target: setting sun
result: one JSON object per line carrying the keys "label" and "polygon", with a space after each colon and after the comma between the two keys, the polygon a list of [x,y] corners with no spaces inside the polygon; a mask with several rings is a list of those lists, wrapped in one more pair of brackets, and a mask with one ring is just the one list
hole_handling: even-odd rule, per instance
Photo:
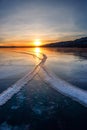
{"label": "setting sun", "polygon": [[34,43],[35,46],[40,46],[41,44],[41,43],[40,39],[36,39]]}

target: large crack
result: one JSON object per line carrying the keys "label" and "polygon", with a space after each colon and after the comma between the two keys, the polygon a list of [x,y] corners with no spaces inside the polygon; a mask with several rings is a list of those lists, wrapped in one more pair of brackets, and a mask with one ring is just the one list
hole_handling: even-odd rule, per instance
{"label": "large crack", "polygon": [[[30,80],[34,78],[34,77],[37,73],[41,74],[39,75],[42,76],[43,81],[47,82],[50,86],[62,94],[68,96],[74,100],[78,102],[86,107],[87,107],[87,91],[81,89],[74,86],[59,78],[53,73],[48,70],[44,65],[46,61],[47,57],[45,54],[43,54],[39,53],[44,57],[41,58],[36,56],[35,54],[26,52],[18,52],[16,53],[21,53],[31,55],[34,57],[38,58],[40,61],[31,72],[30,72],[22,78],[19,80],[14,84],[6,90],[0,94],[0,106],[4,105],[13,95],[20,91],[20,90],[28,81],[28,84]],[[40,73],[39,71],[40,69]]]}

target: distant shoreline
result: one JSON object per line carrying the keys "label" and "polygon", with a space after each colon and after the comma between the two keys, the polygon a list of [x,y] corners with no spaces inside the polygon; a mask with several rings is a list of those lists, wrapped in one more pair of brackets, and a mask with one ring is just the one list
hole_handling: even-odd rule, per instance
{"label": "distant shoreline", "polygon": [[14,48],[12,49],[19,48],[87,48],[87,46],[81,47],[69,47],[71,46],[65,47],[61,47],[49,46],[33,46],[35,47],[29,46],[25,46],[21,47],[23,46],[12,47],[8,46],[9,47],[0,47],[0,49],[7,48]]}
{"label": "distant shoreline", "polygon": [[65,41],[61,42],[49,43],[44,45],[38,46],[0,46],[0,48],[31,48],[40,47],[53,48],[87,48],[87,37],[85,37],[71,41]]}

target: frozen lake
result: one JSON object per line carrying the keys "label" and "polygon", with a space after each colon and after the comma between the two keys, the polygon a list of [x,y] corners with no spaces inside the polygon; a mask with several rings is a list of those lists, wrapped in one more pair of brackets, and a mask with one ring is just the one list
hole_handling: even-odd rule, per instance
{"label": "frozen lake", "polygon": [[[39,64],[41,60],[41,59],[36,58],[38,57],[42,58],[42,53],[47,55],[47,59],[45,63],[45,66],[47,73],[49,72],[59,78],[66,81],[72,85],[75,85],[78,89],[82,89],[82,91],[87,92],[87,49],[75,49],[67,48],[69,49],[47,48],[22,48],[14,49],[10,48],[12,49],[0,49],[0,92],[2,95],[2,92],[6,91],[10,86],[14,84],[22,78],[28,73],[30,74],[28,75],[30,79],[28,82],[26,78],[26,83],[18,90],[14,93],[12,97],[4,104],[0,107],[0,130],[10,130],[12,129],[17,130],[21,129],[25,130],[29,129],[30,130],[54,130],[52,129],[59,130],[66,130],[87,129],[87,125],[86,127],[87,121],[87,108],[83,105],[82,105],[75,101],[71,98],[62,94],[51,87],[51,81],[47,82],[44,78],[43,73],[44,72],[34,67]],[[35,68],[36,70],[32,75],[30,78],[31,71]],[[26,54],[22,52],[30,53]]]}

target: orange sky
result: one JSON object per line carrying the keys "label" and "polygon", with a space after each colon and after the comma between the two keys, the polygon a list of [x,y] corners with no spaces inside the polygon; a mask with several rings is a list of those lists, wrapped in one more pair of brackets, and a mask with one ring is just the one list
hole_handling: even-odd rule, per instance
{"label": "orange sky", "polygon": [[[58,40],[52,39],[46,40],[45,38],[44,40],[39,38],[31,40],[25,40],[27,39],[23,40],[24,39],[18,40],[13,40],[15,39],[7,40],[3,41],[5,42],[0,42],[0,46],[39,46],[49,43],[59,42],[62,41],[72,40],[76,39],[73,37],[69,37],[68,39],[66,38],[59,38]],[[37,43],[39,39],[40,44],[39,45],[35,45],[37,44],[36,41]]]}
{"label": "orange sky", "polygon": [[[73,1],[74,0],[69,0],[68,2],[64,0],[52,0],[54,1],[48,0],[4,0],[0,0],[0,46],[33,46],[36,39],[40,39],[41,43],[43,44],[50,43],[58,41],[64,41],[73,40],[82,37],[87,36],[87,19],[86,15],[87,9],[87,3],[86,0],[85,1],[86,3],[82,2],[81,4],[79,1],[79,3],[75,0],[75,4]],[[83,4],[84,6],[81,5]]]}

